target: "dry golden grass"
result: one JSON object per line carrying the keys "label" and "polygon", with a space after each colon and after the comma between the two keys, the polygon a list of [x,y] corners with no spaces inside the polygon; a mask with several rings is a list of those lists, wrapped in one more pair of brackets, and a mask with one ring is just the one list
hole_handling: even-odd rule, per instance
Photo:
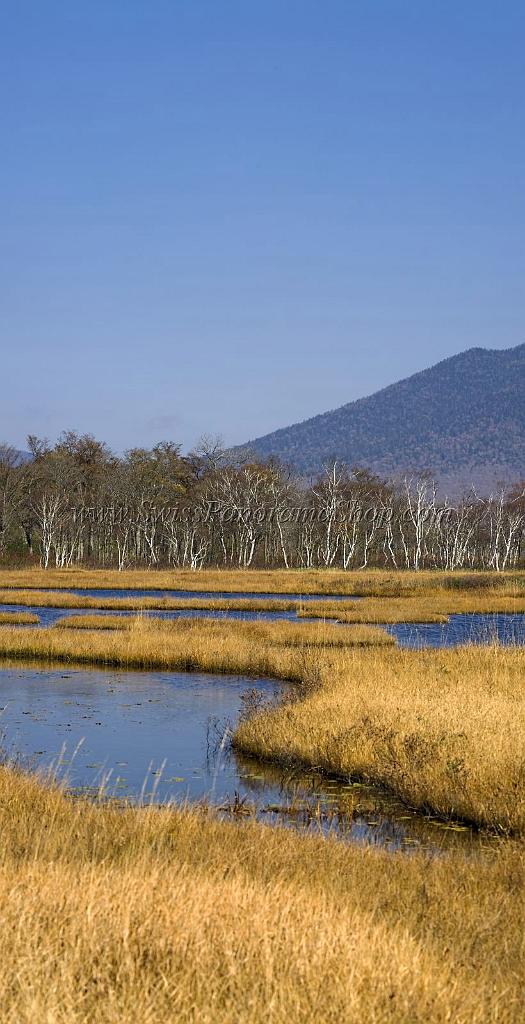
{"label": "dry golden grass", "polygon": [[115,570],[63,569],[44,570],[34,568],[25,570],[0,570],[0,587],[105,588],[171,590],[270,593],[340,593],[347,594],[352,592],[349,586],[353,585],[352,574],[339,571],[297,570],[217,570],[207,569],[196,572],[189,570],[134,570],[119,572]]}
{"label": "dry golden grass", "polygon": [[499,594],[522,595],[525,591],[525,569],[501,572],[487,571],[462,571],[425,570],[421,571],[393,570],[372,570],[368,572],[358,571],[352,574],[354,578],[356,595],[375,597],[417,597],[435,589],[453,590],[465,593],[495,591]]}
{"label": "dry golden grass", "polygon": [[[297,613],[299,618],[317,618],[325,620],[334,620],[340,623],[382,623],[386,624],[402,622],[447,622],[450,613],[435,610],[433,595],[426,595],[422,598],[409,597],[363,598],[356,602],[312,601],[300,607]],[[452,595],[451,604],[456,595]]]}
{"label": "dry golden grass", "polygon": [[[19,631],[13,630],[0,646],[0,655],[97,662],[116,664],[144,668],[188,668],[188,657],[197,668],[207,661],[215,672],[213,658],[220,656],[225,672],[245,671],[240,666],[259,653],[267,656],[283,648],[305,651],[320,648],[342,648],[358,646],[395,645],[395,640],[387,632],[376,626],[359,625],[342,628],[330,623],[313,622],[263,621],[246,622],[242,620],[180,618],[171,621],[139,616],[75,615],[60,619],[49,629],[26,632],[26,639]],[[96,636],[99,629],[123,631],[129,634],[125,642],[116,641],[110,651],[106,637]],[[57,629],[75,632],[85,630],[91,631],[89,638],[74,636],[57,640],[53,633]],[[300,679],[295,672],[292,678]]]}
{"label": "dry golden grass", "polygon": [[[232,1024],[290,1024],[340,1024],[520,1024],[524,1018],[525,906],[525,846],[516,840],[468,857],[458,851],[436,858],[348,846],[250,822],[240,824],[219,822],[210,811],[100,806],[65,794],[8,768],[0,766],[0,941],[3,955],[0,988],[1,1024]],[[282,622],[79,615],[62,619],[57,628],[0,630],[0,658],[233,673],[290,680],[289,698],[272,711],[260,711],[238,725],[234,741],[241,750],[277,761],[289,761],[380,782],[413,806],[517,834],[525,832],[525,650],[499,647],[419,651],[399,650],[379,627],[356,624],[342,628],[328,622]],[[498,580],[498,593],[448,588],[446,599],[512,598],[517,584]],[[431,575],[410,603],[439,609],[443,594]],[[362,605],[394,604],[371,599]]]}
{"label": "dry golden grass", "polygon": [[0,985],[3,1024],[197,1024],[287,1024],[292,1021],[333,1024],[519,1024],[523,1020],[524,904],[525,860],[523,848],[513,844],[469,860],[458,854],[430,860],[419,854],[405,857],[250,824],[221,823],[202,812],[106,808],[68,799],[55,790],[4,768],[0,769],[0,878],[2,967]]}
{"label": "dry golden grass", "polygon": [[0,657],[16,659],[103,665],[124,668],[240,673],[253,676],[273,676],[300,681],[305,659],[317,636],[317,644],[325,644],[332,631],[337,642],[345,642],[346,630],[323,623],[253,623],[207,619],[179,619],[172,622],[133,617],[127,628],[108,630],[54,627],[22,630],[7,627],[0,632]]}
{"label": "dry golden grass", "polygon": [[371,569],[345,572],[337,569],[285,570],[248,570],[207,569],[196,572],[189,570],[136,570],[124,571],[93,569],[33,569],[0,571],[0,588],[53,588],[168,589],[178,589],[190,591],[310,594],[330,594],[382,596],[410,596],[435,587],[453,587],[470,590],[482,587],[523,591],[525,586],[525,570],[516,570],[500,573],[462,571],[450,572],[425,570],[420,572]]}
{"label": "dry golden grass", "polygon": [[114,598],[85,596],[53,591],[21,590],[14,593],[9,589],[0,591],[0,605],[15,603],[20,606],[121,611],[180,610],[281,612],[296,611],[299,618],[331,619],[343,623],[445,622],[452,613],[525,613],[525,594],[507,585],[500,589],[472,590],[429,588],[416,596],[402,597],[362,598],[358,601],[344,600],[332,601],[328,598],[317,601],[285,600],[262,598],[172,598],[166,597],[146,598],[132,597]]}
{"label": "dry golden grass", "polygon": [[39,620],[37,615],[26,612],[0,612],[0,625],[7,625],[38,624]]}
{"label": "dry golden grass", "polygon": [[355,652],[348,650],[340,655],[325,652],[317,660],[317,676],[302,700],[289,702],[239,724],[234,741],[243,751],[274,760],[312,765],[341,776],[352,775],[385,785],[413,807],[429,810],[444,817],[454,817],[505,831],[525,833],[525,649],[475,646],[443,650],[411,651],[398,649]]}
{"label": "dry golden grass", "polygon": [[65,629],[96,630],[123,630],[132,628],[133,618],[125,616],[88,614],[86,615],[80,614],[59,619],[53,624],[53,628]]}
{"label": "dry golden grass", "polygon": [[101,610],[128,610],[132,611],[149,610],[207,610],[214,611],[233,610],[256,611],[293,611],[302,606],[300,600],[286,600],[262,598],[210,598],[128,597],[114,598],[83,596],[57,591],[20,590],[14,593],[11,589],[0,591],[0,605],[15,603],[22,606],[68,608],[81,608]]}
{"label": "dry golden grass", "polygon": [[335,619],[340,622],[351,623],[445,622],[450,614],[481,613],[485,614],[508,613],[525,613],[525,593],[508,587],[500,591],[494,590],[466,591],[436,587],[410,597],[367,597],[355,602],[311,601],[301,607],[297,614],[301,617]]}
{"label": "dry golden grass", "polygon": [[[525,574],[496,574],[390,573],[346,574],[346,583],[353,579],[353,591],[367,593],[383,593],[380,597],[369,596],[356,601],[330,601],[329,595],[324,600],[303,602],[298,598],[294,599],[236,597],[232,598],[112,597],[95,597],[61,592],[60,586],[115,586],[114,573],[92,572],[87,583],[82,570],[50,571],[46,583],[52,576],[57,590],[44,592],[34,589],[18,590],[15,596],[9,587],[0,591],[0,605],[16,603],[21,606],[140,611],[152,610],[261,611],[280,612],[297,611],[299,617],[330,619],[348,623],[445,622],[451,613],[525,613]],[[289,580],[279,582],[283,574],[275,572],[271,581],[267,577],[271,574],[248,571],[242,574],[245,585],[261,592],[273,586],[282,586],[293,592],[294,584]],[[124,574],[117,579],[121,586],[152,587],[152,576],[166,581],[164,573],[135,573],[134,585],[127,578],[131,574]],[[217,572],[211,575],[206,585],[212,590],[218,576],[223,590],[227,591],[233,577],[239,587],[239,573]],[[328,590],[329,580],[342,574],[318,573],[315,591]],[[311,574],[304,574],[307,578],[302,593],[310,592],[315,581],[310,579]],[[196,580],[194,572],[186,581],[186,590]],[[184,585],[179,579],[172,586]],[[198,574],[199,583],[205,575]],[[33,579],[40,580],[41,573]]]}

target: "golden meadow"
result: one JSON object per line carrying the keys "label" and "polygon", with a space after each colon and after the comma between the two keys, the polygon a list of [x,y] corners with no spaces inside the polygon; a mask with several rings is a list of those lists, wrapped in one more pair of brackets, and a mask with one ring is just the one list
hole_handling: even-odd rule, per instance
{"label": "golden meadow", "polygon": [[[211,809],[114,807],[76,798],[7,766],[0,768],[2,970],[0,992],[3,1021],[88,1022],[251,1021],[518,1022],[524,1018],[525,653],[521,648],[493,646],[421,651],[399,650],[373,617],[341,629],[321,615],[316,622],[248,622],[207,619],[151,620],[139,616],[107,623],[90,614],[43,630],[4,624],[0,630],[0,652],[4,659],[145,669],[199,670],[286,679],[289,698],[240,722],[233,739],[239,749],[272,761],[316,766],[329,773],[371,780],[399,795],[407,805],[500,834],[503,840],[471,853],[455,850],[442,855],[391,853],[248,822],[219,822]],[[523,575],[454,574],[348,574],[328,573],[124,573],[0,573],[0,587],[115,587],[170,588],[268,593],[364,594],[369,602],[401,602],[445,615],[456,608],[452,600],[518,611],[523,600]]]}

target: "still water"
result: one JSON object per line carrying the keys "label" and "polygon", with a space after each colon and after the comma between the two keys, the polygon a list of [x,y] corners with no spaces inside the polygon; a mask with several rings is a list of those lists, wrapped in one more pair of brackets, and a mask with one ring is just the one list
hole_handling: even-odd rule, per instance
{"label": "still water", "polygon": [[145,610],[135,611],[108,610],[93,608],[55,608],[49,607],[6,605],[1,604],[0,611],[11,612],[29,612],[37,616],[40,626],[52,626],[61,618],[81,615],[114,616],[134,617],[138,614],[144,617],[167,620],[174,620],[180,618],[196,618],[233,619],[247,621],[275,621],[279,620],[292,621],[320,621],[299,619],[295,611],[286,611],[274,612],[266,611],[222,610],[216,611],[207,609]]}
{"label": "still water", "polygon": [[462,644],[488,644],[496,642],[505,645],[525,645],[525,617],[524,613],[514,614],[489,614],[467,613],[465,614],[451,614],[446,623],[400,623],[387,626],[388,632],[396,638],[399,646],[417,649],[427,647],[439,648],[456,646]]}
{"label": "still water", "polygon": [[[432,647],[438,648],[455,646],[468,643],[487,644],[496,641],[505,645],[525,645],[525,617],[524,613],[512,614],[488,614],[468,613],[464,614],[451,614],[447,623],[398,623],[384,626],[396,639],[399,647],[416,648]],[[182,610],[147,610],[139,612],[142,616],[159,619],[170,620],[181,618],[197,618],[230,619],[248,621],[272,621],[321,622],[320,618],[298,617],[295,611],[265,611],[180,609]],[[108,611],[94,608],[68,609],[18,606],[13,604],[0,606],[0,611],[11,612],[30,612],[37,616],[39,626],[53,626],[60,618],[84,615],[135,616],[137,611]],[[142,592],[126,592],[139,597]],[[107,597],[113,596],[113,592],[106,591]],[[336,620],[325,620],[337,624]]]}
{"label": "still water", "polygon": [[128,672],[94,669],[37,668],[18,665],[0,669],[0,723],[4,756],[27,769],[52,775],[75,790],[92,792],[102,789],[106,797],[158,803],[209,800],[226,815],[251,816],[272,824],[334,834],[347,841],[380,845],[392,850],[463,848],[470,852],[494,841],[463,828],[445,825],[407,810],[402,804],[374,787],[324,777],[317,773],[288,771],[235,753],[230,743],[231,732],[246,705],[247,696],[256,686],[258,702],[276,701],[284,688],[273,680],[168,672]]}

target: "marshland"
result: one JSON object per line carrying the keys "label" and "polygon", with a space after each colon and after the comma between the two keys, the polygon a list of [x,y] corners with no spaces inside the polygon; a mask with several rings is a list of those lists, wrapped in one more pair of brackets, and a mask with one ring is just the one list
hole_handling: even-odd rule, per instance
{"label": "marshland", "polygon": [[394,3],[88,1],[2,4],[2,323],[0,443],[0,1024],[525,1024],[525,404],[523,123],[525,4]]}
{"label": "marshland", "polygon": [[[523,617],[525,573],[274,571],[128,572],[31,569],[0,571],[0,682],[4,759],[0,772],[3,968],[0,993],[5,1021],[198,1021],[323,1020],[517,1022],[524,1017],[525,649],[519,641],[502,643],[487,635],[451,647],[401,646],[389,631],[394,624],[439,624],[459,615]],[[52,611],[52,625],[38,619]]]}

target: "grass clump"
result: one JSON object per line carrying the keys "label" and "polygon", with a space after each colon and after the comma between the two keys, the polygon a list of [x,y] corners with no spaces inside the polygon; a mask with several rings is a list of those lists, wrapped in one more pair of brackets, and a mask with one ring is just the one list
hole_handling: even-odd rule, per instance
{"label": "grass clump", "polygon": [[0,612],[0,625],[25,625],[38,624],[39,620],[38,616],[28,612],[8,611]]}
{"label": "grass clump", "polygon": [[302,697],[240,723],[234,739],[241,751],[268,759],[313,766],[337,775],[357,777],[386,786],[409,805],[448,818],[457,818],[502,832],[525,833],[525,767],[523,737],[525,733],[525,652],[522,648],[491,646],[422,651],[394,650],[346,651],[340,658],[327,655],[320,659],[318,684]]}
{"label": "grass clump", "polygon": [[[273,651],[278,658],[280,650],[302,651],[326,648],[341,649],[374,645],[394,646],[396,642],[386,631],[376,626],[356,625],[343,629],[335,624],[322,622],[256,621],[186,618],[167,620],[157,619],[153,616],[71,615],[58,620],[53,627],[23,634],[15,630],[4,634],[0,654],[5,656],[77,661],[140,668],[189,668],[188,661],[198,669],[202,669],[205,662],[211,666],[209,670],[245,673],[253,658],[257,666],[263,656],[271,660]],[[99,635],[99,630],[120,630],[120,639]],[[217,670],[215,660],[227,666]],[[57,635],[65,630],[72,635],[67,637]],[[79,633],[83,630],[88,631],[85,637]]]}
{"label": "grass clump", "polygon": [[299,617],[335,619],[342,623],[420,623],[445,622],[451,614],[501,614],[525,614],[525,593],[512,590],[465,590],[449,588],[434,588],[410,597],[369,597],[353,602],[310,601],[298,610]]}

